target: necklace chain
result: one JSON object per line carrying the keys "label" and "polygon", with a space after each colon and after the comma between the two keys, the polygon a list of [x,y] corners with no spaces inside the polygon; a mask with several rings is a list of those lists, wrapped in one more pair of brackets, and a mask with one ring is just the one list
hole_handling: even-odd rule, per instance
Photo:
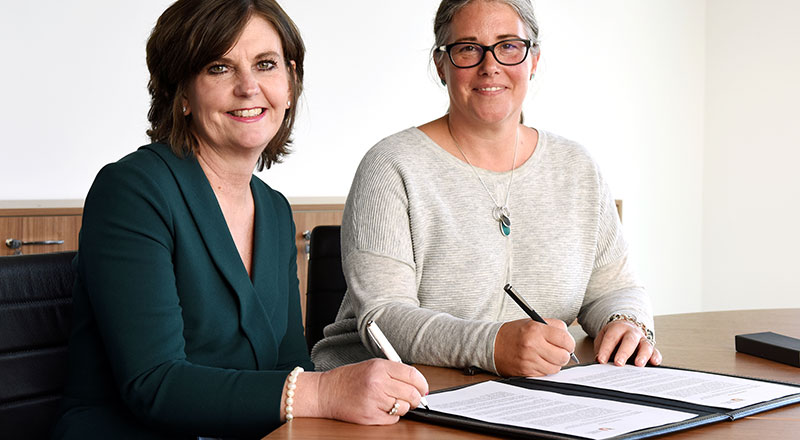
{"label": "necklace chain", "polygon": [[514,151],[509,182],[507,187],[505,203],[501,206],[496,200],[475,167],[470,161],[456,140],[452,132],[448,114],[447,123],[448,131],[456,147],[479,180],[495,206],[492,213],[495,220],[500,221],[504,215],[507,220],[510,215],[508,207],[508,203],[510,195],[510,190],[512,184],[518,149],[519,129],[517,128],[514,147]]}

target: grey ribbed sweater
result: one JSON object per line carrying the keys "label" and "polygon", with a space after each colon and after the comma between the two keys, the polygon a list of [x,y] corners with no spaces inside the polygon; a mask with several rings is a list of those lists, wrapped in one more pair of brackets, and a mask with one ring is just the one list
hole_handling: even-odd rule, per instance
{"label": "grey ribbed sweater", "polygon": [[[512,223],[512,235],[504,237],[491,214],[493,202],[468,165],[445,151],[418,129],[410,128],[382,140],[367,153],[358,169],[346,204],[342,227],[343,270],[349,287],[335,322],[325,328],[325,338],[312,349],[312,359],[320,370],[381,355],[364,330],[367,322],[375,319],[405,362],[454,367],[476,366],[495,373],[493,354],[496,334],[502,322],[527,317],[505,294],[502,287],[510,281],[540,315],[572,322],[576,317],[589,335],[595,335],[613,313],[629,313],[653,329],[650,301],[627,262],[627,249],[612,197],[593,160],[579,144],[540,130],[538,144],[532,156],[515,170],[509,205]],[[477,169],[497,201],[504,200],[510,174]]]}

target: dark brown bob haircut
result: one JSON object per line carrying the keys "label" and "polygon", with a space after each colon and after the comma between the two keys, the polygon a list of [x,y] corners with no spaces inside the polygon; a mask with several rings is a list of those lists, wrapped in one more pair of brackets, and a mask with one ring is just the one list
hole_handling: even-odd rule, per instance
{"label": "dark brown bob haircut", "polygon": [[[282,156],[288,154],[298,99],[302,92],[305,46],[296,25],[274,0],[179,0],[168,8],[159,18],[146,45],[147,64],[150,75],[148,89],[151,96],[151,105],[147,116],[151,127],[146,131],[152,142],[167,143],[180,158],[194,153],[198,146],[198,140],[192,129],[192,117],[183,115],[182,103],[190,83],[206,66],[222,57],[232,48],[251,17],[255,15],[262,17],[274,27],[281,40],[291,91],[291,105],[286,111],[281,126],[262,152],[257,165],[259,171],[281,161]],[[290,62],[294,61],[294,70]]]}

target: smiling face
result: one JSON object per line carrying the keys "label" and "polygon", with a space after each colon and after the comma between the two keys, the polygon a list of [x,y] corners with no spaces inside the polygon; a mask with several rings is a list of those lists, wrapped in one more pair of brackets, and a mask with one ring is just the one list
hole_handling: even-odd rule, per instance
{"label": "smiling face", "polygon": [[[524,62],[514,66],[505,66],[498,63],[491,53],[487,53],[479,66],[464,69],[455,67],[445,55],[437,65],[440,76],[446,81],[450,98],[450,113],[452,118],[463,118],[474,124],[496,124],[510,119],[518,121],[524,99],[527,93],[529,81],[538,61],[538,54],[529,53]],[[474,42],[484,45],[491,45],[502,40],[514,38],[530,38],[526,33],[522,20],[512,8],[505,3],[494,1],[475,0],[454,15],[451,25],[452,40],[447,42]]]}
{"label": "smiling face", "polygon": [[254,15],[248,22],[233,47],[221,58],[205,67],[190,83],[185,99],[186,113],[191,115],[191,127],[198,139],[198,149],[209,148],[219,151],[233,150],[237,154],[259,154],[276,133],[283,121],[290,97],[289,74],[283,52],[280,37],[272,25],[260,16]]}

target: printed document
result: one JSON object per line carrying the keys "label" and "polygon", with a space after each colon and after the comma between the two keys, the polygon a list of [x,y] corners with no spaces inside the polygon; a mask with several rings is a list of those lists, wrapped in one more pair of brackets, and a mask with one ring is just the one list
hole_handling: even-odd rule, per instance
{"label": "printed document", "polygon": [[595,364],[566,369],[552,375],[533,379],[588,386],[662,398],[728,409],[738,409],[751,405],[776,399],[798,393],[797,388],[783,385],[701,372],[662,368],[643,368],[630,365],[616,366],[609,364]]}
{"label": "printed document", "polygon": [[493,381],[489,381],[456,390],[427,395],[430,410],[457,415],[487,422],[569,434],[590,439],[603,439],[642,429],[691,419],[697,414],[593,398],[566,395],[550,392],[529,389]]}

